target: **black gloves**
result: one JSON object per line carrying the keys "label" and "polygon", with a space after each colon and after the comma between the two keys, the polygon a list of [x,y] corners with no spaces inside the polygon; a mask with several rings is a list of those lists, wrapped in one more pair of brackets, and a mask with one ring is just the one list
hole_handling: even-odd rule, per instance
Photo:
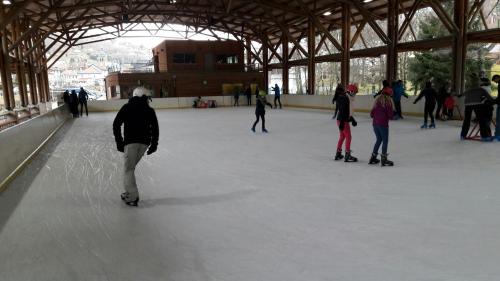
{"label": "black gloves", "polygon": [[343,131],[345,127],[345,124],[342,120],[339,124],[339,130],[342,131]]}
{"label": "black gloves", "polygon": [[151,145],[147,151],[147,155],[149,155],[157,151],[157,145]]}
{"label": "black gloves", "polygon": [[352,122],[353,127],[356,127],[357,126],[357,122],[351,115],[350,120],[351,124]]}
{"label": "black gloves", "polygon": [[116,142],[117,148],[117,150],[120,152],[124,152],[124,146],[125,146],[124,142],[120,141],[118,141]]}

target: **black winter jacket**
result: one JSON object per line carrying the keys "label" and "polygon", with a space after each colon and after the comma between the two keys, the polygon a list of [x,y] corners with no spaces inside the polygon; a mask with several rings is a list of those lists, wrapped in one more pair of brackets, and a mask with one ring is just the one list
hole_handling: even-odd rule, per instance
{"label": "black winter jacket", "polygon": [[344,94],[343,95],[339,95],[336,100],[336,107],[338,110],[337,119],[338,121],[349,122],[350,120],[350,102],[348,97]]}
{"label": "black winter jacket", "polygon": [[437,93],[434,88],[424,88],[420,93],[414,103],[418,102],[422,97],[425,97],[425,103],[428,104],[432,104],[432,105],[436,103]]}
{"label": "black winter jacket", "polygon": [[[159,131],[157,118],[154,110],[149,106],[145,97],[133,97],[119,111],[113,123],[113,131],[116,143],[123,143],[126,145],[132,143],[139,143],[156,147],[158,145]],[[121,129],[121,124],[124,124],[124,139],[122,138]]]}
{"label": "black winter jacket", "polygon": [[270,106],[272,109],[272,104],[268,102],[267,101],[265,97],[259,96],[258,96],[256,100],[256,108],[255,112],[258,113],[265,113],[265,106],[266,104]]}

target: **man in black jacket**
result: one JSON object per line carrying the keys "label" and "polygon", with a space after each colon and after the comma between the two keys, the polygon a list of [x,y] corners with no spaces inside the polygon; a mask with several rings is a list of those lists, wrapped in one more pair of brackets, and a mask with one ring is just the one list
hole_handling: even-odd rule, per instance
{"label": "man in black jacket", "polygon": [[[119,111],[113,123],[113,131],[117,146],[117,150],[125,153],[124,178],[124,187],[125,191],[121,196],[122,200],[128,205],[136,207],[139,200],[139,196],[135,176],[135,168],[138,163],[146,151],[148,155],[154,153],[157,149],[159,134],[158,121],[154,110],[148,104],[151,99],[151,93],[147,88],[139,87],[133,90],[133,97]],[[122,138],[121,129],[122,124],[124,124],[124,138]]]}
{"label": "man in black jacket", "polygon": [[87,106],[88,94],[83,88],[84,87],[81,87],[79,92],[78,96],[80,107],[80,116],[83,116],[83,107],[85,107],[86,115],[87,117],[88,115],[88,110]]}

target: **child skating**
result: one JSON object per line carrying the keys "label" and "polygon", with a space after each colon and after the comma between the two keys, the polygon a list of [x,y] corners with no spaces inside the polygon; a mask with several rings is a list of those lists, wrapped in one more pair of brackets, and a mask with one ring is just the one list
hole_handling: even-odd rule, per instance
{"label": "child skating", "polygon": [[[338,109],[337,120],[337,124],[339,128],[339,137],[336,154],[334,158],[336,161],[339,160],[344,159],[344,162],[357,162],[357,158],[352,156],[350,147],[352,138],[350,128],[350,123],[348,122],[353,122],[353,126],[356,126],[357,124],[353,117],[351,116],[350,101],[347,93],[343,91],[339,91],[339,94],[336,100],[336,108]],[[342,146],[345,140],[345,158],[342,154]]]}
{"label": "child skating", "polygon": [[[377,164],[381,162],[381,166],[392,166],[395,164],[387,159],[388,155],[389,125],[389,120],[393,119],[394,109],[392,99],[389,95],[385,94],[381,94],[376,98],[371,111],[370,115],[373,119],[373,127],[376,138],[376,140],[371,157],[368,164]],[[377,157],[379,149],[382,143],[382,150],[381,161]]]}
{"label": "child skating", "polygon": [[256,120],[253,125],[251,129],[254,133],[255,132],[255,128],[259,121],[259,119],[262,119],[262,132],[267,133],[268,133],[267,129],[265,127],[265,105],[269,105],[272,109],[273,108],[272,104],[267,101],[265,97],[266,94],[265,91],[259,91],[259,92],[256,99],[256,111],[255,109]]}
{"label": "child skating", "polygon": [[[424,116],[424,124],[420,127],[423,129],[431,128],[435,128],[435,123],[434,116],[433,114],[436,103],[437,93],[433,87],[432,89],[432,83],[429,81],[427,81],[425,87],[420,93],[416,99],[413,103],[415,104],[423,97],[425,97]],[[427,122],[429,116],[431,120],[431,123],[428,127]]]}

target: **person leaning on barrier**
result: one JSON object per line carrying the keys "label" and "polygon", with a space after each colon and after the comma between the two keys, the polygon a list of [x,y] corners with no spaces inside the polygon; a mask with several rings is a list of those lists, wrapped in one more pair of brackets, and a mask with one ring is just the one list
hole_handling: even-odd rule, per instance
{"label": "person leaning on barrier", "polygon": [[87,117],[88,115],[88,110],[87,106],[88,94],[83,88],[82,86],[79,91],[78,97],[80,106],[80,116],[83,116],[83,107],[85,107],[86,115]]}
{"label": "person leaning on barrier", "polygon": [[[124,153],[124,186],[125,192],[121,194],[121,199],[128,205],[133,206],[137,206],[139,200],[139,196],[135,176],[135,170],[136,166],[146,152],[148,156],[157,150],[159,135],[158,121],[154,109],[149,106],[151,99],[151,93],[147,88],[139,87],[133,90],[133,97],[120,110],[114,120],[113,125],[113,131],[117,147],[117,150]],[[122,123],[124,126],[124,137],[122,137],[121,130]]]}
{"label": "person leaning on barrier", "polygon": [[495,101],[488,91],[488,86],[485,80],[481,82],[481,87],[471,89],[464,92],[465,99],[464,103],[465,107],[465,114],[460,137],[465,140],[469,131],[470,124],[472,117],[472,112],[474,112],[478,123],[479,123],[481,139],[483,141],[491,141],[491,130],[490,126],[492,115],[493,108],[493,104]]}

